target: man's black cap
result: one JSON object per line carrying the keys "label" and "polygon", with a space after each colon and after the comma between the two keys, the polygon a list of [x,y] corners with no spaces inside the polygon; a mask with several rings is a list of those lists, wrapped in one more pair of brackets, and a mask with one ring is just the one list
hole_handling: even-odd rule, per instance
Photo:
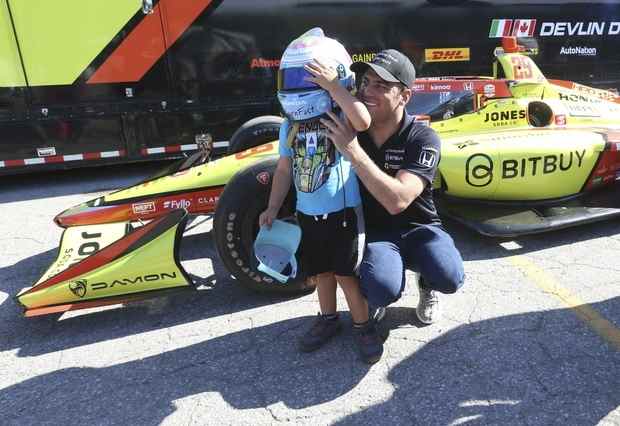
{"label": "man's black cap", "polygon": [[399,82],[411,89],[415,80],[415,70],[414,66],[407,56],[396,50],[392,49],[388,49],[380,52],[369,62],[355,62],[350,67],[351,70],[361,76],[365,72],[368,67],[372,68],[377,74],[382,79],[389,82]]}

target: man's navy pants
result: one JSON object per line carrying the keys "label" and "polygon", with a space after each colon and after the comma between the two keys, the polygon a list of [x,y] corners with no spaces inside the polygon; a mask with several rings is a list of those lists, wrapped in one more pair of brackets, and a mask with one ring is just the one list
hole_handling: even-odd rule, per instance
{"label": "man's navy pants", "polygon": [[455,293],[462,285],[464,281],[463,262],[461,256],[449,234],[440,225],[422,225],[412,230],[402,231],[395,230],[376,232],[369,232],[366,237],[367,244],[365,249],[362,263],[360,267],[360,282],[362,291],[371,307],[387,306],[400,298],[405,286],[405,268],[412,269],[419,273],[423,277],[425,286],[443,293]]}

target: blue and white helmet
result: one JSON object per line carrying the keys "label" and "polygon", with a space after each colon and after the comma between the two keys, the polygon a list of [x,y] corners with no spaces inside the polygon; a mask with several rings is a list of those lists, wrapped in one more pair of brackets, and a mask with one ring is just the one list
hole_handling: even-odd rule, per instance
{"label": "blue and white helmet", "polygon": [[307,81],[305,77],[312,77],[312,74],[305,70],[304,65],[316,59],[337,70],[340,84],[349,90],[353,90],[354,84],[354,74],[350,70],[351,58],[344,46],[334,39],[325,37],[322,28],[313,28],[291,42],[285,50],[281,59],[278,75],[277,95],[285,115],[291,121],[303,121],[318,117],[334,109],[335,105],[328,92],[313,82]]}

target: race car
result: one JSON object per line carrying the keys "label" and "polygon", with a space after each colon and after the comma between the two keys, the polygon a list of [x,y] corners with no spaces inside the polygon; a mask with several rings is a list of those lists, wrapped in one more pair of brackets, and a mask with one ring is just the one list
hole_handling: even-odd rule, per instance
{"label": "race car", "polygon": [[[433,127],[442,138],[441,162],[433,187],[440,212],[484,235],[504,237],[537,233],[620,216],[620,97],[613,91],[598,89],[571,82],[547,79],[530,56],[536,52],[520,47],[514,38],[504,38],[496,51],[493,77],[443,77],[417,80],[409,109],[420,123]],[[134,186],[116,191],[63,211],[54,220],[60,227],[65,227],[57,260],[33,286],[22,291],[16,297],[29,316],[113,303],[166,291],[194,288],[178,257],[178,249],[187,214],[214,214],[213,232],[220,259],[240,284],[259,291],[296,293],[311,290],[303,275],[303,264],[297,278],[282,284],[258,271],[252,245],[258,230],[258,215],[266,207],[278,151],[277,135],[282,118],[270,116],[250,120],[230,138],[229,155],[210,162],[208,145],[191,157]],[[292,190],[278,216],[294,220],[294,195]]]}

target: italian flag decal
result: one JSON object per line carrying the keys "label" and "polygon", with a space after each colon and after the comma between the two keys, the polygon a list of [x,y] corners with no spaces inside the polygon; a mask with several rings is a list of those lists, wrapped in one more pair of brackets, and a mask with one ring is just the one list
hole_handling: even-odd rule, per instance
{"label": "italian flag decal", "polygon": [[495,38],[507,36],[511,35],[512,19],[493,19],[492,21],[491,28],[489,34],[489,38]]}

